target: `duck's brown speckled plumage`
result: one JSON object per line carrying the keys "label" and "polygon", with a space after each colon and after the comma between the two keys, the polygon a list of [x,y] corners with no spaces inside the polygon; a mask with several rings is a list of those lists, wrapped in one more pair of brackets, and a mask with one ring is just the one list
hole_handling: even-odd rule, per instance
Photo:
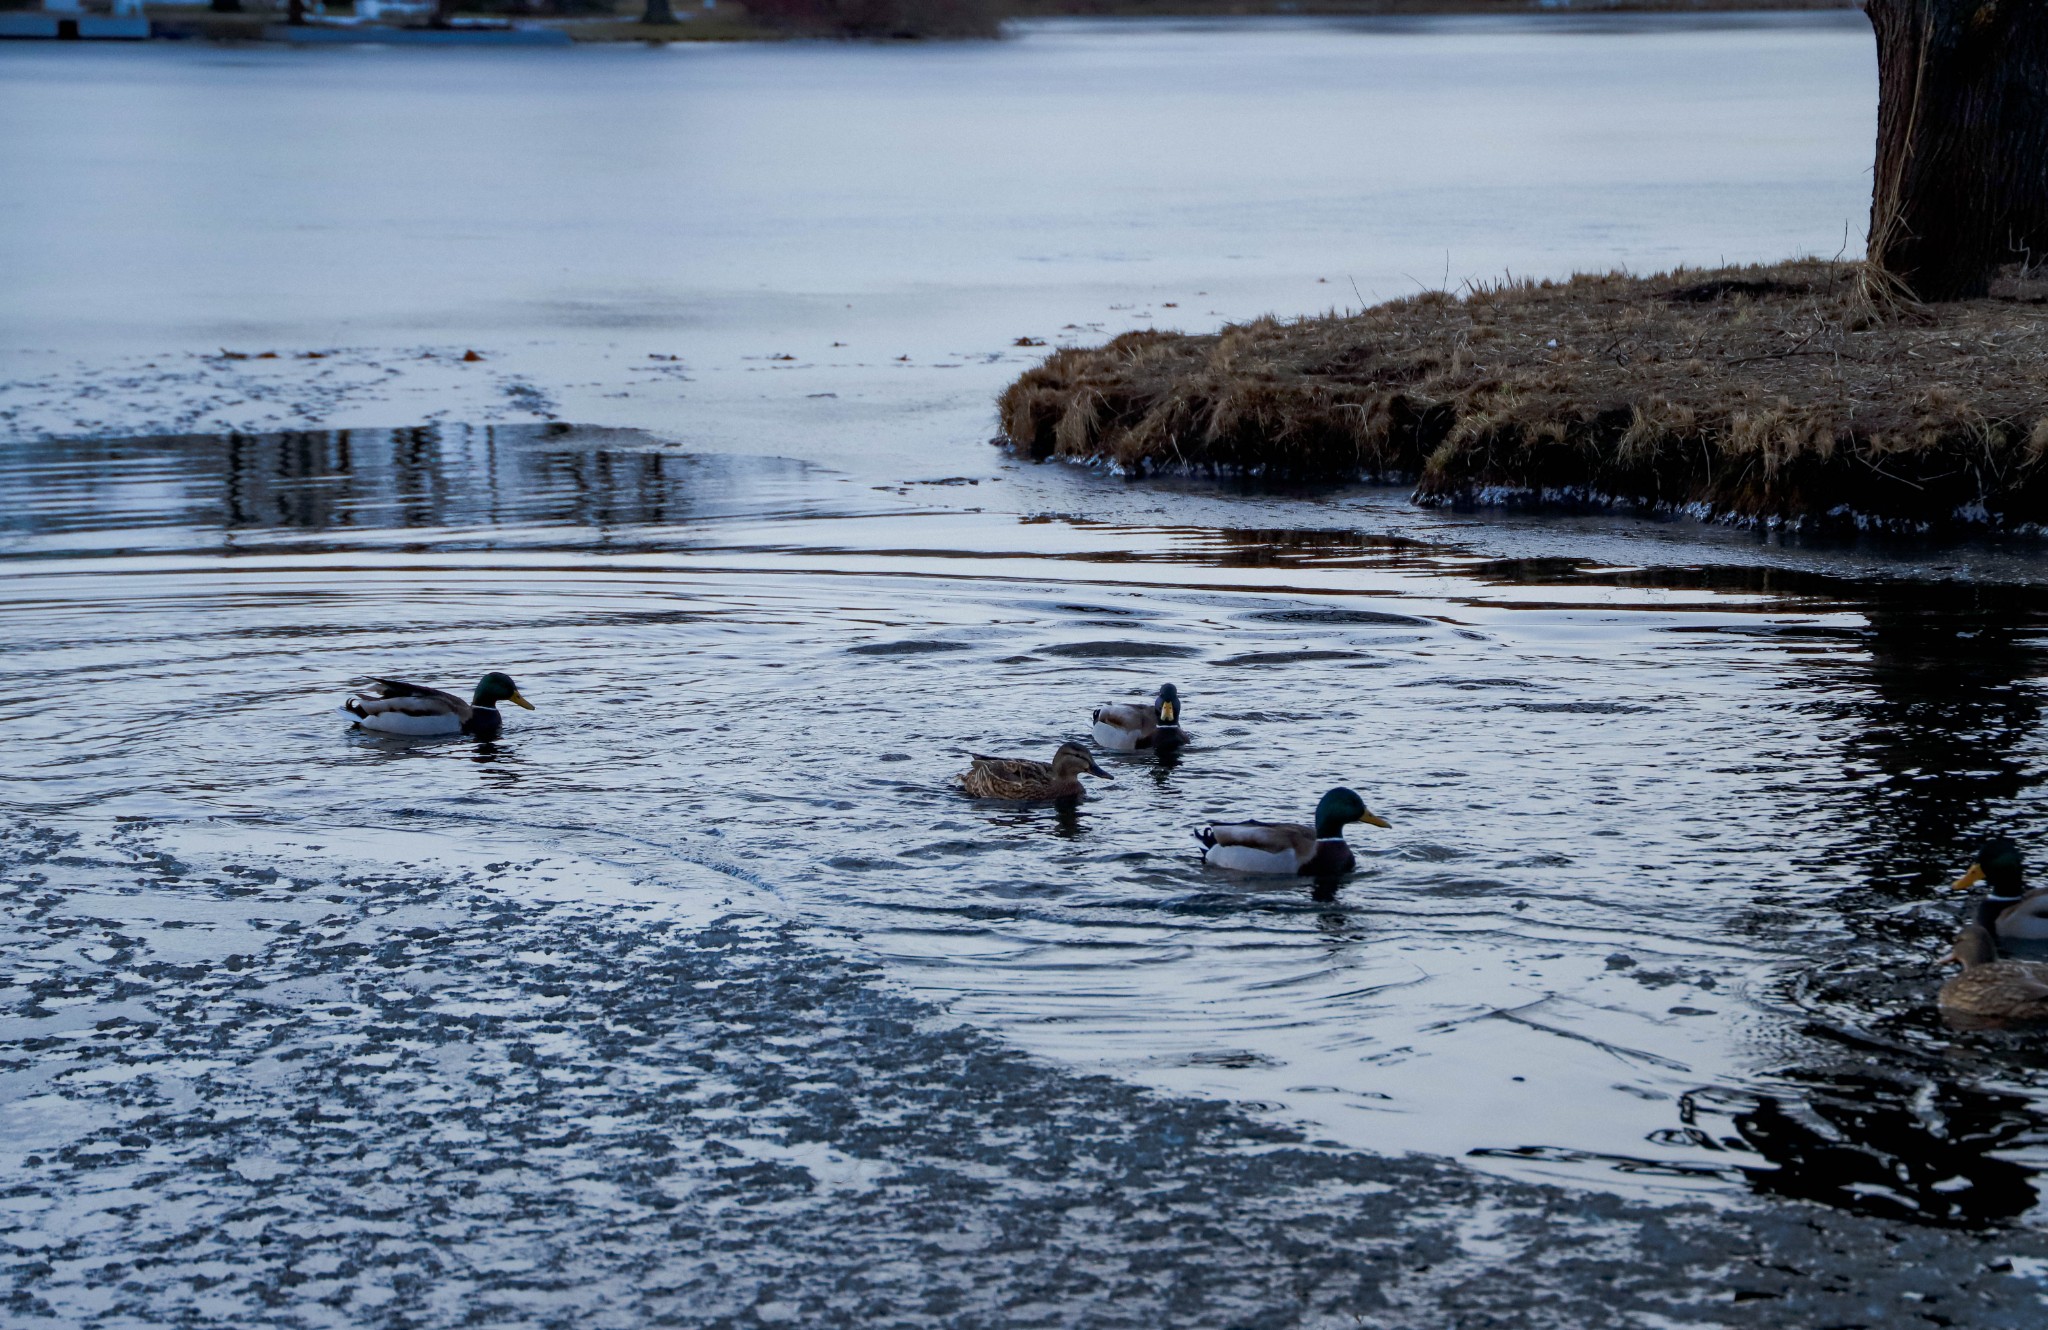
{"label": "duck's brown speckled plumage", "polygon": [[1079,777],[1085,773],[1111,779],[1084,749],[1073,742],[1061,745],[1051,761],[971,755],[971,766],[957,778],[961,789],[970,797],[1024,801],[1078,799],[1086,795]]}
{"label": "duck's brown speckled plumage", "polygon": [[1940,987],[1937,1002],[1945,1013],[1983,1020],[2002,1022],[2048,1022],[2048,967],[2013,960],[1997,959],[1997,945],[1988,930],[1974,924],[1962,930],[1948,959],[1963,965],[1963,972]]}

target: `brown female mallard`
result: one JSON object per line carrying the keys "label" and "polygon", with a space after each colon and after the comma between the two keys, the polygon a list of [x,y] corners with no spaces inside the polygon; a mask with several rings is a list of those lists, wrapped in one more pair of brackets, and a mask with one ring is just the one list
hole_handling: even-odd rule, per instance
{"label": "brown female mallard", "polygon": [[1963,972],[1940,987],[1937,1003],[1945,1013],[1998,1021],[2048,1021],[2048,967],[2011,960],[1999,960],[1996,943],[1989,931],[1975,923],[1962,929],[1947,960],[1963,965]]}
{"label": "brown female mallard", "polygon": [[1113,780],[1078,743],[1063,743],[1049,762],[1020,758],[1005,758],[971,754],[971,766],[957,778],[960,787],[969,797],[1021,801],[1079,799],[1085,796],[1080,777],[1083,773]]}

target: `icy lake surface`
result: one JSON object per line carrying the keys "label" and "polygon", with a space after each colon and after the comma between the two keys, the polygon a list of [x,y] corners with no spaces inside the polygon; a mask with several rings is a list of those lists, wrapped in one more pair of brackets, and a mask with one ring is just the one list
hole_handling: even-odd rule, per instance
{"label": "icy lake surface", "polygon": [[[1784,1262],[1876,1261],[1853,1282],[1895,1308],[1968,1295],[1979,1324],[2022,1324],[2042,1285],[2043,1045],[2036,1035],[1948,1031],[1930,1001],[1960,902],[1941,889],[1991,828],[2037,848],[2048,608],[2036,546],[1804,545],[1678,523],[1420,513],[1384,489],[1306,497],[1025,466],[988,447],[992,396],[1050,342],[1322,308],[1494,276],[1830,253],[1860,243],[1874,100],[1868,29],[1857,14],[1758,19],[1033,25],[1001,45],[470,52],[0,48],[0,712],[6,901],[0,1107],[16,1316],[444,1323],[478,1304],[533,1323],[1048,1323],[1091,1298],[1135,1324],[1281,1324],[1542,1298],[1571,1325],[1607,1324],[1626,1298],[1531,1276],[1505,1292],[1457,1282],[1520,1249],[1674,1272],[1641,1314],[1697,1320],[1687,1263],[1734,1268],[1702,1216],[1736,1214]],[[1171,679],[1195,740],[1177,759],[1118,758],[1078,812],[977,806],[947,787],[970,750],[1046,755],[1100,704]],[[1300,817],[1335,783],[1355,785],[1393,829],[1353,828],[1362,869],[1336,897],[1204,872],[1189,831],[1212,816]],[[333,709],[359,674],[460,686],[505,668],[535,703],[493,744],[352,736]],[[1767,1269],[1709,1309],[1723,1319],[1793,1311]],[[1026,1287],[1002,1253],[1041,1253]]]}

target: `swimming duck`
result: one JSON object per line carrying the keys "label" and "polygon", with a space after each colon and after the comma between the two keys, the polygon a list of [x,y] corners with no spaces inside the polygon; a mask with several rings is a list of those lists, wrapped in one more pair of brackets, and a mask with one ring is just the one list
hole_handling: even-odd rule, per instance
{"label": "swimming duck", "polygon": [[391,679],[371,678],[361,693],[349,697],[341,709],[363,729],[388,734],[416,736],[466,734],[483,740],[497,737],[504,723],[496,705],[504,700],[529,710],[534,709],[507,674],[492,671],[481,678],[469,703],[444,691]]}
{"label": "swimming duck", "polygon": [[1938,1005],[1946,1012],[2005,1021],[2048,1020],[2048,967],[1997,958],[1997,945],[1988,929],[1973,924],[1962,929],[1947,960],[1963,965],[1963,972],[1942,985],[1937,997]]}
{"label": "swimming duck", "polygon": [[1110,780],[1115,779],[1099,767],[1087,750],[1075,742],[1062,743],[1051,761],[971,755],[971,767],[957,778],[960,787],[969,797],[1023,801],[1079,799],[1085,796],[1079,777],[1084,773]]}
{"label": "swimming duck", "polygon": [[2048,940],[2048,889],[2023,890],[2023,860],[2015,843],[2004,837],[1993,837],[1982,844],[1970,869],[1952,885],[1960,891],[1984,882],[1988,889],[1980,903],[1974,922],[1999,940]]}
{"label": "swimming duck", "polygon": [[1346,873],[1355,866],[1355,858],[1344,838],[1344,826],[1357,821],[1387,829],[1391,824],[1371,812],[1357,792],[1341,787],[1329,790],[1317,804],[1314,828],[1302,825],[1251,821],[1209,824],[1194,833],[1204,847],[1202,857],[1205,865],[1238,872],[1284,874],[1324,878]]}
{"label": "swimming duck", "polygon": [[1092,712],[1093,736],[1097,745],[1113,751],[1126,752],[1153,749],[1184,742],[1184,735],[1180,727],[1180,702],[1176,686],[1168,683],[1161,686],[1152,704],[1110,704]]}

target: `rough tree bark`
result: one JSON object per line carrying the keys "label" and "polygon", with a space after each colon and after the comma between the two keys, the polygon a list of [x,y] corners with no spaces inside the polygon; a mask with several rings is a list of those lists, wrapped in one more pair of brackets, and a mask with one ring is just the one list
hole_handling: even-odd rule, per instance
{"label": "rough tree bark", "polygon": [[2007,263],[2048,263],[2048,0],[1863,0],[1878,41],[1879,118],[1869,252],[1872,260],[1924,301],[1961,299],[1984,294],[1994,273]]}

